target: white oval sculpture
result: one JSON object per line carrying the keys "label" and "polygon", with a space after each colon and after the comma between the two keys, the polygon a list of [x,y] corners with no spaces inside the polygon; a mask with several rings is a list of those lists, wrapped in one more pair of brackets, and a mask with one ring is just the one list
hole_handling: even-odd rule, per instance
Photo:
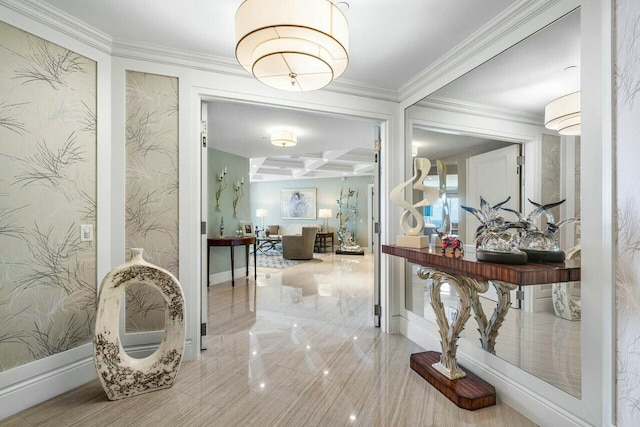
{"label": "white oval sculpture", "polygon": [[[437,202],[438,196],[438,190],[424,185],[424,181],[431,167],[431,162],[425,158],[414,158],[414,175],[408,180],[394,188],[390,194],[390,198],[393,203],[405,209],[401,219],[401,226],[406,236],[416,236],[420,237],[420,242],[411,243],[410,239],[403,239],[399,236],[398,241],[398,245],[416,247],[424,247],[424,237],[427,237],[427,246],[428,244],[428,236],[422,236],[422,232],[424,227],[424,218],[417,208],[432,205]],[[412,188],[423,192],[424,196],[423,200],[416,203],[412,204],[404,200],[404,188],[412,183],[414,183]],[[415,217],[416,225],[412,227],[409,223],[410,216]]]}
{"label": "white oval sculpture", "polygon": [[[109,399],[116,400],[172,386],[180,366],[184,348],[185,332],[184,309],[184,296],[178,280],[169,272],[143,260],[142,255],[143,249],[131,249],[131,260],[108,273],[101,284],[97,310],[94,339],[94,359],[99,378]],[[126,288],[133,284],[145,284],[160,290],[165,302],[165,335],[158,349],[151,355],[142,359],[131,358],[124,350],[119,339],[119,324],[122,301],[125,295]]]}

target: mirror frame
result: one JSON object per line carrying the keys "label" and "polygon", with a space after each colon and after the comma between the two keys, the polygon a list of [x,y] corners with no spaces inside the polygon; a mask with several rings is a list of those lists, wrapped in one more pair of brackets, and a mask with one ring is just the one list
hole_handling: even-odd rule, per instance
{"label": "mirror frame", "polygon": [[[589,190],[589,197],[582,200],[582,243],[588,250],[583,252],[582,273],[583,311],[581,342],[582,397],[578,399],[518,368],[470,344],[461,342],[458,353],[462,364],[494,385],[501,399],[536,422],[547,425],[588,424],[600,425],[615,422],[615,285],[613,263],[614,248],[613,181],[612,81],[612,24],[613,2],[594,0],[537,0],[520,3],[522,16],[526,22],[497,40],[459,46],[429,73],[423,74],[424,80],[404,88],[405,92],[415,90],[400,103],[402,111],[520,41],[577,8],[581,7],[581,43],[582,137],[581,162],[583,171],[590,171],[581,175],[582,187]],[[403,261],[395,265],[393,279],[398,283],[396,302],[401,305],[396,329],[425,348],[437,348],[439,340],[436,326],[405,309],[405,270]],[[394,164],[403,171],[410,170],[411,147],[406,142],[411,124],[405,117],[402,142],[404,155]],[[533,189],[530,184],[525,186],[526,195]],[[445,67],[445,61],[451,61],[451,66]]]}

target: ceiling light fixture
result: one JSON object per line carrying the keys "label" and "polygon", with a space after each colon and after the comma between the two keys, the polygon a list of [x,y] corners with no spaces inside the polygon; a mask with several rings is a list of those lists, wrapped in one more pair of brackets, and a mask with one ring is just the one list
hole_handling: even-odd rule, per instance
{"label": "ceiling light fixture", "polygon": [[274,132],[271,136],[271,143],[274,145],[279,146],[283,148],[288,147],[294,147],[297,143],[297,135],[293,131],[285,130],[280,130]]}
{"label": "ceiling light fixture", "polygon": [[345,71],[348,63],[349,36],[347,20],[341,10],[329,0],[245,0],[236,11],[236,55],[238,62],[264,84],[279,89],[299,92],[317,90],[327,85]]}
{"label": "ceiling light fixture", "polygon": [[556,130],[560,135],[580,135],[581,131],[581,109],[580,90],[558,98],[550,102],[545,108],[545,127],[552,130]]}

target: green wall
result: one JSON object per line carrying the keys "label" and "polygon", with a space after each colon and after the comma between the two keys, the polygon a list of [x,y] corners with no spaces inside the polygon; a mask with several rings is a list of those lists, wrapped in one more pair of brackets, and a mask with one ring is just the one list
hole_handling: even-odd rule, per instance
{"label": "green wall", "polygon": [[[250,212],[250,206],[249,159],[213,149],[208,149],[208,195],[207,199],[208,207],[207,234],[209,238],[220,237],[219,228],[221,218],[224,218],[224,236],[229,237],[233,236],[241,220],[251,221]],[[211,247],[210,252],[210,275],[231,270],[229,247]],[[228,172],[226,176],[227,187],[222,192],[220,198],[220,212],[216,212],[216,199],[215,195],[218,188],[217,175],[226,167]],[[237,217],[233,216],[234,183],[242,178],[244,179],[244,196],[239,199],[237,206]],[[235,270],[245,266],[245,252],[244,247],[236,247],[235,252]]]}
{"label": "green wall", "polygon": [[[368,244],[368,228],[369,209],[367,205],[367,186],[374,183],[371,176],[363,176],[361,177],[346,177],[344,181],[339,178],[305,179],[282,181],[251,182],[250,215],[254,225],[260,225],[260,219],[255,216],[257,209],[262,208],[268,211],[264,221],[265,226],[275,224],[282,226],[290,223],[313,224],[322,224],[323,220],[319,218],[312,220],[282,220],[280,214],[280,189],[311,188],[316,188],[317,200],[317,210],[327,208],[332,209],[333,217],[328,220],[329,230],[336,232],[340,221],[335,217],[338,211],[337,203],[342,187],[345,192],[350,188],[359,191],[358,202],[357,243],[365,249]],[[338,245],[337,234],[334,243]]]}

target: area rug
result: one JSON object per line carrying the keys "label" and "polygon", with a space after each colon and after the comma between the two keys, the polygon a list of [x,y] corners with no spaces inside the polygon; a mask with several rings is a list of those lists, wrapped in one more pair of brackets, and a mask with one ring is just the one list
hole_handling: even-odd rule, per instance
{"label": "area rug", "polygon": [[[266,255],[259,252],[256,261],[257,267],[267,268],[282,269],[288,268],[305,262],[312,261],[312,260],[289,260],[282,257],[281,253],[274,251],[267,251]],[[321,258],[328,255],[322,253],[318,254],[314,253],[314,257],[313,260],[320,259]]]}

